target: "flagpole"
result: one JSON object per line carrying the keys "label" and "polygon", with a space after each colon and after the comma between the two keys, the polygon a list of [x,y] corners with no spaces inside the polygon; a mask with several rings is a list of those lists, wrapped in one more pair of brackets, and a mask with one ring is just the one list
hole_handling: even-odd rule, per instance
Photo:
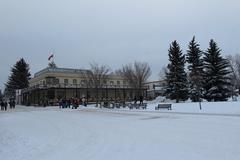
{"label": "flagpole", "polygon": [[50,67],[54,67],[55,66],[54,59],[54,55],[51,51],[50,53],[50,56],[48,57],[49,65]]}

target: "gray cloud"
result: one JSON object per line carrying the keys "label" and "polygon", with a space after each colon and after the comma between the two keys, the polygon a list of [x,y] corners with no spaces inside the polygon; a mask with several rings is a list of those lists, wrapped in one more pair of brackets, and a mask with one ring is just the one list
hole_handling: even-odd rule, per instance
{"label": "gray cloud", "polygon": [[0,0],[0,53],[1,57],[0,62],[0,88],[2,88],[8,77],[10,68],[20,57],[24,57],[30,65],[32,74],[46,66],[49,52],[54,52],[57,65],[63,67],[88,68],[90,62],[96,61],[101,64],[106,64],[115,69],[119,68],[124,64],[136,61],[145,61],[149,63],[152,68],[153,75],[150,79],[158,79],[158,73],[162,66],[168,63],[167,51],[171,41],[178,40],[184,52],[187,48],[188,41],[195,35],[202,48],[207,49],[210,38],[214,38],[222,49],[224,54],[232,54],[239,53],[240,47],[238,39],[240,36],[238,15],[240,15],[240,2],[236,0],[164,0],[91,0],[86,1],[78,0],[43,0],[39,1],[29,0]]}

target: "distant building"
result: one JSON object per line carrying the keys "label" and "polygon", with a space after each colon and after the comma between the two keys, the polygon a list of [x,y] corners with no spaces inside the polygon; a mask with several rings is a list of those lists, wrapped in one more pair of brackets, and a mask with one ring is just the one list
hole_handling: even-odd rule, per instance
{"label": "distant building", "polygon": [[[126,79],[121,76],[115,74],[111,74],[107,75],[107,77],[104,81],[102,85],[97,88],[89,84],[89,80],[86,75],[90,70],[78,69],[61,68],[53,67],[48,67],[36,73],[30,81],[29,87],[22,90],[22,98],[23,104],[30,105],[42,105],[46,102],[51,105],[56,105],[60,99],[69,99],[73,97],[81,98],[85,96],[88,102],[95,102],[98,96],[100,100],[111,101],[122,100],[126,101],[128,100],[132,100],[136,94],[136,89],[132,88],[128,83]],[[141,92],[142,94],[146,94],[146,87],[142,87]]]}
{"label": "distant building", "polygon": [[166,85],[166,81],[162,80],[158,80],[160,81],[153,81],[145,83],[145,85],[147,88],[147,97],[151,99],[156,98],[158,96],[163,96],[164,94],[164,88],[165,88],[167,84]]}
{"label": "distant building", "polygon": [[21,105],[23,101],[22,92],[22,90],[21,89],[17,89],[15,92],[15,100],[16,104]]}

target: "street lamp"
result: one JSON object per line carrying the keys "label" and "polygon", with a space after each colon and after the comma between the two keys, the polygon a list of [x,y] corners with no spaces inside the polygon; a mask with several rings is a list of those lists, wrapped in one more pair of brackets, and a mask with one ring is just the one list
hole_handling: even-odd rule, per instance
{"label": "street lamp", "polygon": [[77,98],[78,95],[77,90],[77,83],[74,85],[76,85],[75,92],[75,97]]}

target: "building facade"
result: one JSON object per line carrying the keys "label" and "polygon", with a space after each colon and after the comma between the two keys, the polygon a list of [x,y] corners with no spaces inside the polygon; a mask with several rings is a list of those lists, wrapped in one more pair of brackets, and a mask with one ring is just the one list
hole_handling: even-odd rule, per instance
{"label": "building facade", "polygon": [[120,75],[112,74],[107,75],[102,81],[101,85],[98,86],[92,85],[91,81],[88,77],[89,70],[77,69],[62,68],[52,67],[48,67],[34,74],[34,76],[29,82],[29,87],[22,90],[22,100],[23,104],[28,105],[42,105],[47,102],[48,105],[57,105],[61,99],[80,98],[85,97],[89,103],[93,103],[97,101],[129,101],[140,94],[146,96],[147,87],[142,87],[139,93],[139,89],[133,88],[127,83],[129,82]]}
{"label": "building facade", "polygon": [[158,80],[160,81],[153,81],[145,83],[145,85],[147,88],[147,96],[149,99],[153,99],[157,97],[158,96],[164,96],[164,92],[165,92],[164,88],[165,88],[167,84],[166,81],[162,80]]}

